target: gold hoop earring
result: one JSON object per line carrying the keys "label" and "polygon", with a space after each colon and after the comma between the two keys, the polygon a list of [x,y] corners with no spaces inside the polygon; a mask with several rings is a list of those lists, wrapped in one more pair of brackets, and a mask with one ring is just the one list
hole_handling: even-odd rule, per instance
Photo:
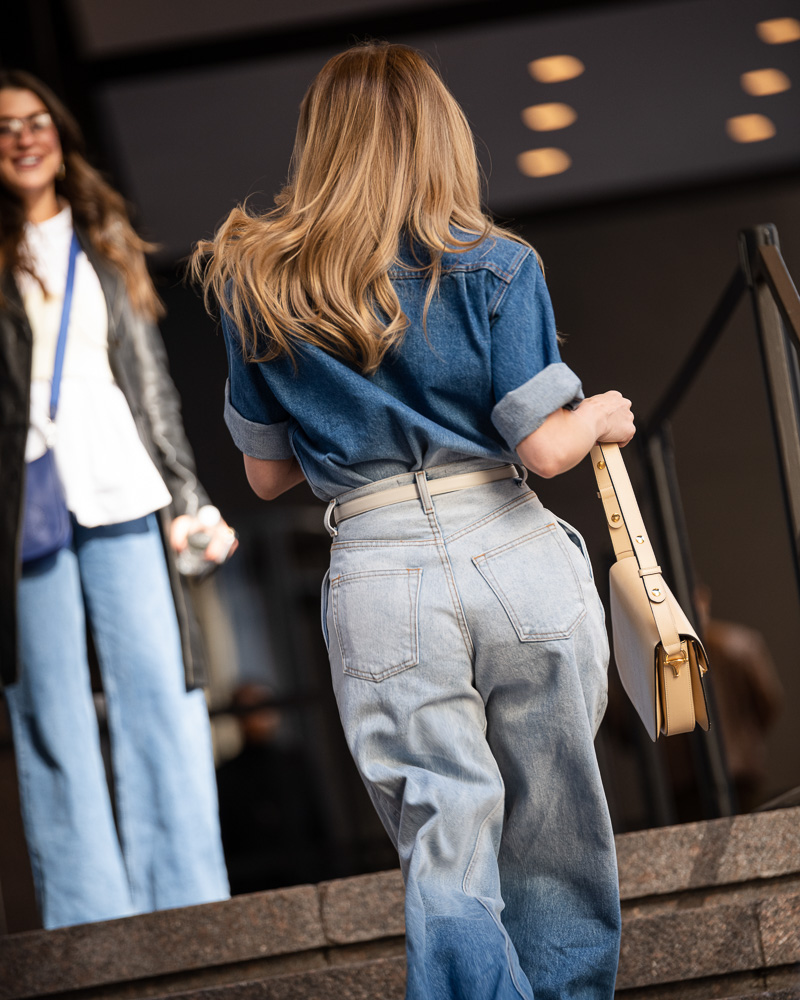
{"label": "gold hoop earring", "polygon": [[63,159],[56,173],[56,179],[60,181],[64,180],[66,176],[66,165]]}

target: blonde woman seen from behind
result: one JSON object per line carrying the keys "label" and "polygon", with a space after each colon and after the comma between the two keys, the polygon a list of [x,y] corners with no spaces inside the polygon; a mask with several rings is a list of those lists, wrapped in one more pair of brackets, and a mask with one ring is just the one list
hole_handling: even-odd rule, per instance
{"label": "blonde woman seen from behind", "polygon": [[326,523],[332,537],[331,565],[322,587],[323,627],[344,734],[373,803],[398,850],[406,886],[407,1000],[612,998],[619,945],[620,915],[613,835],[592,744],[605,707],[608,648],[600,604],[582,537],[545,508],[527,484],[525,466],[546,479],[575,466],[597,440],[627,443],[635,432],[629,401],[613,390],[584,400],[579,378],[560,360],[553,316],[539,260],[527,243],[495,226],[481,208],[475,147],[464,115],[424,56],[404,46],[372,43],[343,52],[326,63],[303,99],[289,183],[270,212],[257,218],[235,209],[212,243],[200,244],[193,263],[209,298],[220,304],[230,371],[224,413],[254,491],[269,500],[305,478],[328,507]]}

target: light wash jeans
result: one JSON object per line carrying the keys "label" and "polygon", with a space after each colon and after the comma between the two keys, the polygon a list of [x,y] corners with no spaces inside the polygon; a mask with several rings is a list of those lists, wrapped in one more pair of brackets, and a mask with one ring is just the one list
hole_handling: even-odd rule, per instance
{"label": "light wash jeans", "polygon": [[[20,680],[6,690],[16,754],[24,826],[43,924],[50,928],[223,899],[229,894],[220,837],[209,722],[203,691],[186,692],[177,620],[155,515],[134,521],[90,529],[75,525],[72,547],[25,567],[19,587]],[[84,600],[101,668],[110,732],[116,825],[104,769],[87,663]]]}
{"label": "light wash jeans", "polygon": [[[613,995],[619,945],[620,915],[614,839],[592,742],[606,705],[608,648],[603,612],[581,536],[547,512],[530,489],[512,479],[377,509],[341,522],[332,546],[331,567],[323,588],[323,619],[337,701],[348,744],[378,813],[397,848],[406,885],[407,1000],[610,999]],[[493,464],[473,460],[427,471],[430,479]],[[346,494],[341,501],[375,491],[374,484]],[[410,474],[391,480],[392,485],[414,481]]]}

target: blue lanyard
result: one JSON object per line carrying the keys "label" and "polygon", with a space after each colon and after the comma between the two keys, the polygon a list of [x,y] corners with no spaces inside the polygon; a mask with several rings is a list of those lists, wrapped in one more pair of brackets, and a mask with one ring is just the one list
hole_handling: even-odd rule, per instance
{"label": "blue lanyard", "polygon": [[54,422],[58,403],[65,351],[73,291],[76,260],[80,247],[75,232],[73,231],[70,247],[67,279],[64,297],[57,345],[51,391],[50,410],[50,420]]}

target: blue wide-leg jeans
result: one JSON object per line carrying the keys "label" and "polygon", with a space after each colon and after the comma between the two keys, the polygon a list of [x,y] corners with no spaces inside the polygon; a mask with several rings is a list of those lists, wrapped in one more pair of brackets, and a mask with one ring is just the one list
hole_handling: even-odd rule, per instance
{"label": "blue wide-leg jeans", "polygon": [[[544,508],[528,486],[507,480],[430,498],[425,474],[417,474],[421,498],[373,510],[341,522],[332,546],[331,567],[323,589],[323,617],[336,696],[348,744],[374,804],[398,851],[406,885],[407,1000],[602,1000],[613,997],[619,945],[620,914],[614,838],[592,743],[606,705],[608,649],[603,612],[581,536]],[[487,466],[466,462],[428,471],[428,479]],[[348,500],[381,488],[373,484],[340,497]],[[399,476],[390,485],[414,482],[414,476]]]}
{"label": "blue wide-leg jeans", "polygon": [[[73,546],[24,567],[19,592],[20,679],[6,690],[15,747],[24,827],[42,919],[47,928],[121,917],[141,912],[225,899],[229,893],[221,845],[208,713],[202,690],[186,692],[179,631],[155,514],[127,523],[88,529],[75,524]],[[114,791],[113,809],[103,762],[89,675],[86,644],[86,613],[97,650],[107,707]]]}

